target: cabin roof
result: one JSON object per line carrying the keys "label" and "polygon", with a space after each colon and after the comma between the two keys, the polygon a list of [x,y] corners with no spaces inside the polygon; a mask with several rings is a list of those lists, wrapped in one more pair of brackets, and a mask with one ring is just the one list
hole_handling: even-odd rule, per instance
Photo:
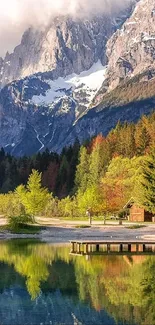
{"label": "cabin roof", "polygon": [[132,196],[128,202],[127,202],[123,208],[124,209],[131,208],[135,202],[134,198]]}

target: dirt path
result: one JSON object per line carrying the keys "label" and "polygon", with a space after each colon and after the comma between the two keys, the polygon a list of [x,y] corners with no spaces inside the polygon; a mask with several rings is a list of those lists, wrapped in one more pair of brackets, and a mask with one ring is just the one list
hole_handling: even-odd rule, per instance
{"label": "dirt path", "polygon": [[3,217],[0,216],[0,226],[6,225],[7,223],[7,219]]}

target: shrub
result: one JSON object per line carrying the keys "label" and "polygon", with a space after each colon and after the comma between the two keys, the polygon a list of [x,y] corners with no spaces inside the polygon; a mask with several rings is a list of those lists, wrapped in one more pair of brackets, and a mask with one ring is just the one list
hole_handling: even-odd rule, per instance
{"label": "shrub", "polygon": [[9,227],[12,229],[17,229],[26,224],[31,224],[33,223],[33,219],[32,216],[31,216],[27,214],[20,214],[22,215],[14,216],[9,216],[8,219]]}
{"label": "shrub", "polygon": [[120,210],[118,213],[118,217],[121,219],[127,217],[128,214],[129,216],[129,209],[122,209],[124,210]]}

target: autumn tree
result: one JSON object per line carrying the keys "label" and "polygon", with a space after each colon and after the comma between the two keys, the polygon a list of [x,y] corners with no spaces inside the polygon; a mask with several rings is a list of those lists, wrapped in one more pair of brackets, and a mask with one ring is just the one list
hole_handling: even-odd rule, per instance
{"label": "autumn tree", "polygon": [[108,168],[107,172],[101,181],[101,188],[107,209],[107,211],[112,212],[118,212],[132,196],[135,196],[135,189],[142,172],[141,169],[141,165],[145,158],[143,157],[135,157],[131,159],[126,158],[120,157],[113,158]]}

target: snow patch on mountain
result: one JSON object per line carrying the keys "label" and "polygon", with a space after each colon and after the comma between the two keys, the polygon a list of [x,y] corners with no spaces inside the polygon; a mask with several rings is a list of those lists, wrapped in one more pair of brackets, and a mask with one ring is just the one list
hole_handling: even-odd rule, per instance
{"label": "snow patch on mountain", "polygon": [[92,67],[87,71],[84,71],[78,75],[76,74],[72,74],[68,76],[65,78],[60,77],[56,80],[50,80],[46,82],[50,85],[50,89],[43,95],[36,96],[36,95],[32,97],[32,102],[37,105],[40,106],[44,104],[45,105],[49,105],[63,97],[68,97],[68,95],[75,96],[75,98],[82,88],[82,92],[85,92],[85,96],[87,100],[85,106],[88,107],[94,96],[101,86],[105,78],[106,68],[106,67],[102,65],[100,60],[97,61],[99,62],[94,63]]}

